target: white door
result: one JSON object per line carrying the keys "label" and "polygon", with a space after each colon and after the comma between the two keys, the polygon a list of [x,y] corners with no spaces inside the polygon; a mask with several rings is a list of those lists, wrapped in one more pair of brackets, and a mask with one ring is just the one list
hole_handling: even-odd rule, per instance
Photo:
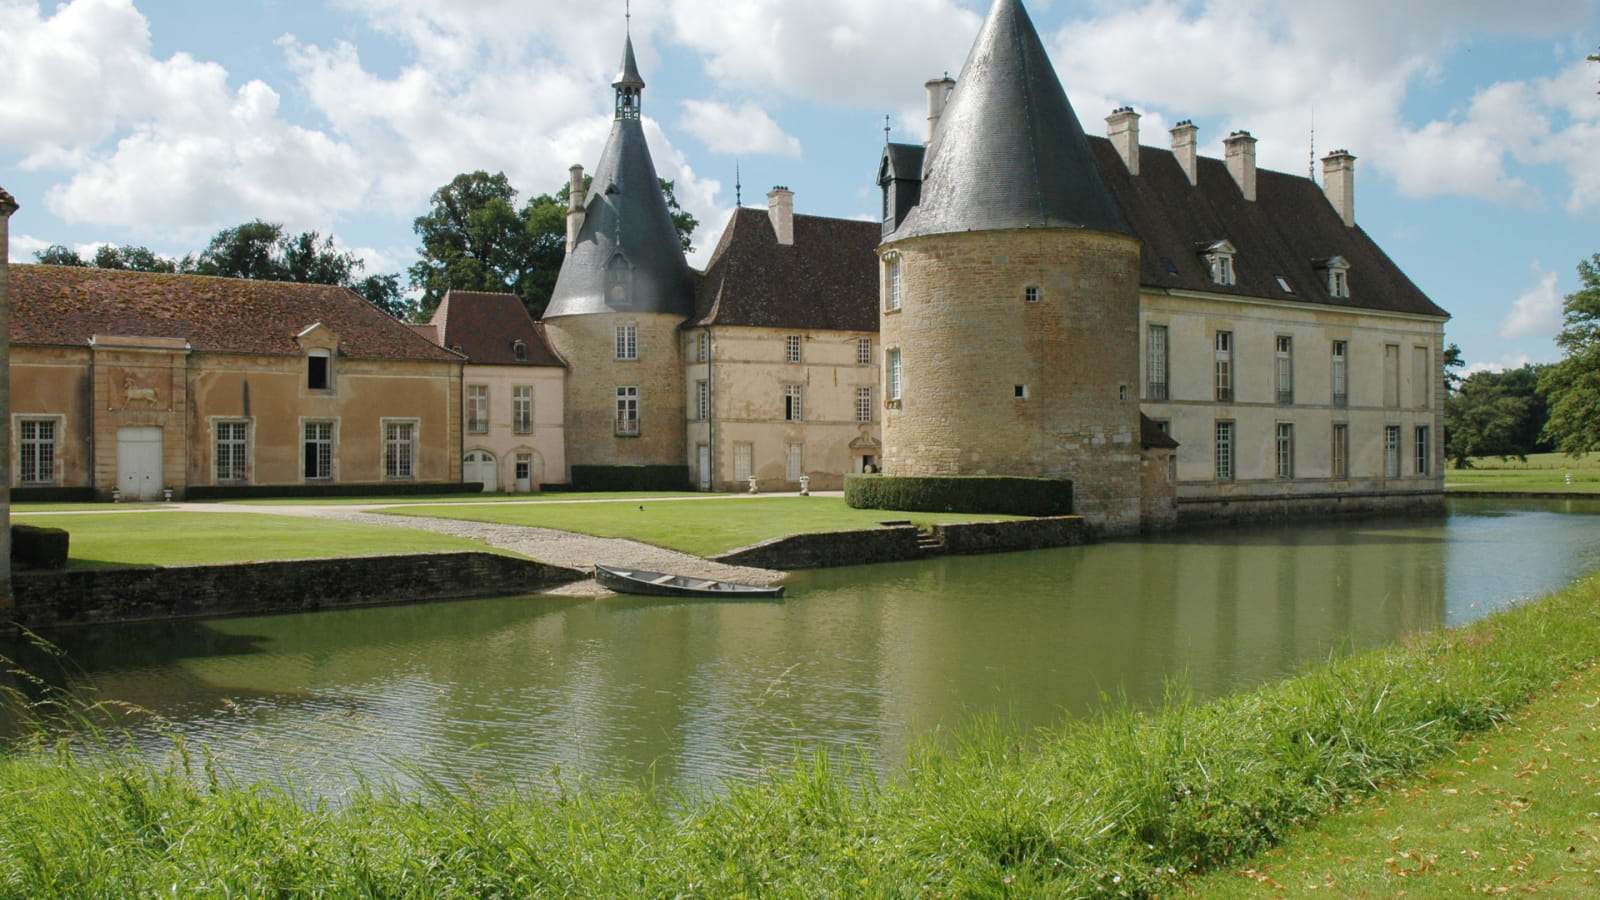
{"label": "white door", "polygon": [[515,490],[522,493],[531,492],[533,458],[532,454],[518,454],[515,461]]}
{"label": "white door", "polygon": [[698,456],[698,467],[699,491],[712,491],[712,478],[710,456],[710,449],[708,444],[697,444]]}
{"label": "white door", "polygon": [[482,481],[484,492],[495,492],[497,488],[497,468],[495,458],[485,451],[472,451],[466,455],[463,467],[463,482]]}
{"label": "white door", "polygon": [[118,475],[117,486],[121,491],[124,500],[155,500],[160,498],[162,489],[163,431],[160,427],[122,427],[118,431]]}

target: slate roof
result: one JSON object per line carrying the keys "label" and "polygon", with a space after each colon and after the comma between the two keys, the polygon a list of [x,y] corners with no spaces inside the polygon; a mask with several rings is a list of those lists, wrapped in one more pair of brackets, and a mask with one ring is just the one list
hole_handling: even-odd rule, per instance
{"label": "slate roof", "polygon": [[40,265],[14,265],[10,266],[12,343],[86,347],[94,334],[186,339],[195,352],[303,356],[294,337],[319,322],[339,336],[339,354],[354,358],[459,362],[459,357],[431,343],[348,289],[330,286]]}
{"label": "slate roof", "polygon": [[780,246],[766,209],[738,208],[730,220],[698,285],[695,315],[684,326],[728,325],[877,332],[878,328],[877,299],[879,286],[876,248],[882,235],[879,223],[795,214],[793,245]]}
{"label": "slate roof", "polygon": [[1083,131],[1035,29],[1020,0],[995,0],[962,70],[925,155],[920,204],[906,215],[890,239],[955,232],[1023,228],[1078,228],[1128,234],[1128,226],[1101,181]]}
{"label": "slate roof", "polygon": [[[1359,226],[1346,227],[1320,187],[1308,178],[1262,169],[1257,172],[1257,201],[1246,201],[1222,160],[1201,157],[1198,162],[1198,185],[1191,185],[1171,150],[1140,147],[1140,175],[1132,177],[1109,139],[1089,138],[1102,178],[1143,244],[1140,279],[1144,287],[1313,303],[1343,308],[1383,310],[1447,318],[1449,314],[1431,301]],[[1235,285],[1216,285],[1201,257],[1200,248],[1225,239],[1238,250],[1234,259]],[[1326,275],[1315,263],[1339,255],[1349,262],[1348,299],[1329,295]],[[1286,293],[1276,281],[1280,274],[1293,290]]]}
{"label": "slate roof", "polygon": [[[549,345],[529,315],[520,297],[513,293],[452,291],[443,298],[428,326],[437,332],[437,344],[459,350],[472,364],[489,365],[564,367],[564,363]],[[517,360],[514,349],[516,341],[522,341],[526,349],[526,360]]]}

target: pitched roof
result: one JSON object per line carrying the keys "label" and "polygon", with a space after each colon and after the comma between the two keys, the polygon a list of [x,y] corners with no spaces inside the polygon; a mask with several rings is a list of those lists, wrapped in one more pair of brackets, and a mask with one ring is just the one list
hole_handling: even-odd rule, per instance
{"label": "pitched roof", "polygon": [[1021,228],[1080,228],[1127,234],[1128,226],[1100,179],[1082,129],[1035,29],[1020,0],[995,0],[967,59],[933,135],[925,157],[920,204],[903,218],[891,239],[942,233]]}
{"label": "pitched roof", "polygon": [[87,346],[93,334],[182,338],[197,352],[304,355],[294,337],[319,322],[339,336],[339,354],[354,358],[459,361],[459,357],[431,343],[348,289],[329,286],[43,265],[11,265],[11,342],[22,344]]}
{"label": "pitched roof", "polygon": [[[1359,226],[1347,227],[1316,183],[1305,177],[1258,169],[1256,202],[1247,201],[1221,159],[1201,158],[1198,163],[1198,184],[1192,186],[1171,150],[1140,147],[1140,176],[1130,176],[1115,147],[1106,138],[1089,138],[1101,175],[1143,245],[1140,278],[1146,288],[1183,290],[1442,317],[1449,314],[1430,300]],[[1220,241],[1230,242],[1236,250],[1233,285],[1214,284],[1199,250]],[[1329,293],[1326,275],[1316,264],[1339,255],[1349,263],[1349,298],[1335,298]],[[1287,293],[1277,281],[1280,275],[1293,291]]]}
{"label": "pitched roof", "polygon": [[882,233],[878,223],[803,215],[794,216],[794,244],[780,246],[766,210],[740,207],[731,218],[700,281],[695,312],[687,326],[728,325],[862,331],[878,331],[877,300],[878,284],[876,248]]}
{"label": "pitched roof", "polygon": [[[564,366],[528,313],[520,297],[513,293],[451,291],[442,300],[428,326],[436,330],[438,344],[458,350],[474,365]],[[525,348],[525,359],[517,359],[514,348],[519,341]]]}

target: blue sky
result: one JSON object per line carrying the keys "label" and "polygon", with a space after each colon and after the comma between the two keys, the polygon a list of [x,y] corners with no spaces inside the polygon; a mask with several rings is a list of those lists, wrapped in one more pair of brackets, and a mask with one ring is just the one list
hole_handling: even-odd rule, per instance
{"label": "blue sky", "polygon": [[[415,257],[411,225],[436,187],[473,168],[506,172],[525,197],[557,190],[572,163],[594,166],[607,130],[624,25],[624,0],[74,0],[0,0],[0,34],[7,35],[6,77],[0,79],[0,181],[25,207],[12,221],[12,259],[26,262],[46,244],[136,243],[173,256],[196,250],[217,230],[257,217],[332,234],[376,271],[403,271]],[[1208,156],[1233,129],[1253,132],[1263,167],[1306,173],[1314,128],[1317,156],[1342,147],[1357,155],[1356,219],[1433,299],[1455,315],[1446,332],[1475,368],[1554,360],[1561,298],[1577,288],[1575,263],[1600,250],[1600,66],[1583,60],[1600,49],[1600,0],[1344,0],[1030,0],[1028,5],[1087,132],[1104,133],[1103,116],[1125,103],[1142,113],[1142,142],[1165,147],[1172,123],[1194,119]],[[799,213],[869,218],[878,207],[873,177],[887,114],[895,141],[924,138],[924,81],[960,68],[989,0],[637,0],[631,26],[645,80],[644,112],[657,166],[701,222],[699,263],[733,208],[737,165],[745,205],[760,205],[773,184],[793,188]]]}

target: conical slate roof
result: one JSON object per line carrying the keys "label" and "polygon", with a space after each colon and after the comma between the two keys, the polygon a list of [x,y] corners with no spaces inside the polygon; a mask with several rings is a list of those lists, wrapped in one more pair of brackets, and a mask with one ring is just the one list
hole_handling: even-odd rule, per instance
{"label": "conical slate roof", "polygon": [[1020,0],[995,0],[961,73],[926,153],[920,202],[886,240],[941,233],[1022,228],[1078,228],[1119,233],[1132,233],[1100,177],[1085,135],[1050,62],[1043,45]]}
{"label": "conical slate roof", "polygon": [[[586,206],[586,217],[574,248],[565,258],[544,318],[610,312],[661,313],[689,316],[694,308],[694,284],[654,166],[640,119],[624,115],[621,107],[593,176]],[[642,88],[629,39],[617,91]]]}
{"label": "conical slate roof", "polygon": [[639,72],[630,35],[626,38],[623,58],[619,72],[613,83],[614,88],[633,87],[641,90],[646,86]]}

